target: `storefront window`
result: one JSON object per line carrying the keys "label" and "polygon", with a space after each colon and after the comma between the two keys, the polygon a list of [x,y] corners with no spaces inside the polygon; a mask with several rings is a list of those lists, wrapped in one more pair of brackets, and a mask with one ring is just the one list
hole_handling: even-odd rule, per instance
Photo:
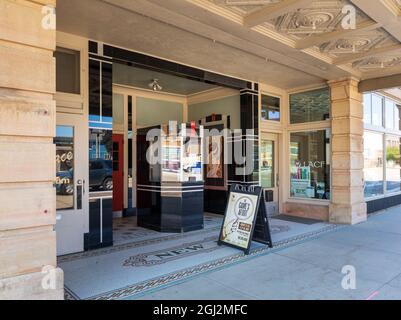
{"label": "storefront window", "polygon": [[386,128],[389,129],[393,130],[395,125],[395,103],[390,100],[386,99],[385,102],[385,116]]}
{"label": "storefront window", "polygon": [[274,176],[274,141],[268,140],[263,140],[261,144],[261,184],[263,188],[274,188],[275,181]]}
{"label": "storefront window", "polygon": [[80,52],[73,50],[57,47],[56,51],[54,54],[56,61],[56,88],[57,92],[72,94],[81,94],[80,83]]}
{"label": "storefront window", "polygon": [[396,103],[395,107],[394,118],[394,130],[395,130],[399,131],[400,129],[400,113],[401,105],[397,105]]}
{"label": "storefront window", "polygon": [[396,136],[387,136],[386,139],[386,188],[388,193],[397,192],[401,191],[401,158],[400,156],[401,138]]}
{"label": "storefront window", "polygon": [[383,99],[382,97],[375,94],[373,94],[372,97],[372,125],[382,127],[383,125]]}
{"label": "storefront window", "polygon": [[57,126],[56,131],[55,146],[56,144],[56,200],[57,210],[69,210],[74,209],[74,128],[69,126]]}
{"label": "storefront window", "polygon": [[291,176],[291,184],[290,189],[291,197],[298,198],[330,200],[330,156],[331,152],[330,147],[330,130],[322,130],[318,131],[291,133],[290,150]]}
{"label": "storefront window", "polygon": [[364,122],[368,124],[372,124],[372,95],[370,94],[364,94]]}
{"label": "storefront window", "polygon": [[376,133],[370,132],[365,132],[364,138],[365,142],[364,159],[364,166],[365,188],[365,198],[373,197],[383,195],[384,191],[384,184],[383,157],[384,153],[383,146],[383,134]]}
{"label": "storefront window", "polygon": [[265,120],[276,121],[280,122],[280,100],[279,98],[265,95],[262,95],[262,119]]}
{"label": "storefront window", "polygon": [[330,118],[330,92],[329,88],[320,89],[291,95],[290,96],[290,120],[291,124],[303,123],[319,121],[323,121]]}

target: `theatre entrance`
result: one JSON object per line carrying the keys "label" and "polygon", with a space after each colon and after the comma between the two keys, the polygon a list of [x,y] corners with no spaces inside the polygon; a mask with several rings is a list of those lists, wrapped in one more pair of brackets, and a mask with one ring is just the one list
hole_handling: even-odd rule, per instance
{"label": "theatre entrance", "polygon": [[[168,233],[187,232],[204,228],[206,224],[212,225],[215,221],[213,214],[223,214],[228,187],[228,166],[223,162],[226,142],[224,129],[240,128],[241,104],[240,91],[234,89],[176,76],[153,70],[114,63],[113,68],[111,93],[110,97],[103,97],[103,104],[111,99],[112,110],[103,107],[98,113],[89,115],[90,208],[93,224],[88,236],[88,249],[122,244],[148,237],[160,236],[154,232]],[[162,154],[161,165],[149,165],[147,155],[150,144],[147,140],[146,133],[158,128],[168,136],[162,144]],[[207,146],[215,150],[214,163],[210,165],[204,165],[204,153]],[[192,139],[189,148],[185,143],[191,135],[180,134],[181,132],[195,132],[199,139],[196,143]],[[93,67],[101,69],[103,74],[109,67],[105,62],[92,61]],[[204,130],[213,130],[213,137],[204,137]],[[172,138],[176,133],[179,137],[172,142]],[[205,218],[204,212],[211,213]],[[165,212],[164,216],[160,217],[160,212]]]}

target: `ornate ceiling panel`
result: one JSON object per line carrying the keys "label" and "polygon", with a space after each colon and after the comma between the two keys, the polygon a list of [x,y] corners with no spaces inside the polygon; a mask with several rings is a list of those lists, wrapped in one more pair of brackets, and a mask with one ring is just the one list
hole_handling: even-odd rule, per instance
{"label": "ornate ceiling panel", "polygon": [[319,48],[322,52],[326,53],[334,57],[338,57],[344,54],[358,53],[365,52],[369,51],[376,48],[393,45],[397,43],[392,37],[382,30],[373,30],[373,31],[361,33],[357,35],[340,39],[322,44]]}
{"label": "ornate ceiling panel", "polygon": [[[278,34],[286,39],[294,41],[299,41],[315,35],[323,35],[342,30],[342,22],[345,15],[342,10],[345,5],[351,4],[350,0],[315,0],[308,6],[289,12],[274,19],[265,22],[260,25]],[[382,28],[372,29],[372,30],[355,33],[338,38],[337,37],[311,48],[311,49],[332,59],[340,58],[345,55],[367,53],[371,50],[399,44],[400,43]],[[280,2],[283,0],[208,0],[208,1],[231,11],[239,16],[244,17],[266,6]],[[371,56],[356,62],[347,65],[361,72],[390,68],[401,64],[401,53],[395,54],[389,55],[382,54],[379,56]],[[358,9],[356,10],[357,19],[357,25],[368,22],[373,22],[368,16]],[[401,10],[401,0],[383,0],[390,1]]]}
{"label": "ornate ceiling panel", "polygon": [[[348,3],[344,1],[336,1],[331,0],[327,1],[315,1],[309,7],[300,9],[295,12],[291,12],[272,21],[268,22],[274,26],[277,31],[281,33],[286,33],[290,35],[295,35],[299,38],[307,37],[313,34],[320,34],[334,31],[340,29],[342,20],[346,16],[342,12],[342,8]],[[359,23],[369,19],[363,13],[358,11],[357,14],[357,23]]]}
{"label": "ornate ceiling panel", "polygon": [[394,67],[401,66],[401,56],[400,54],[396,55],[392,54],[394,55],[387,55],[379,57],[375,57],[355,62],[353,65],[354,68],[357,68],[363,71],[369,71],[377,69],[381,69]]}

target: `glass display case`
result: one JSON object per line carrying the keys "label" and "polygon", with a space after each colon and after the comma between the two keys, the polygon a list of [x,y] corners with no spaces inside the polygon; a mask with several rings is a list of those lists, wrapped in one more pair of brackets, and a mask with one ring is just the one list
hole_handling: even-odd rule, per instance
{"label": "glass display case", "polygon": [[149,178],[149,182],[203,182],[202,148],[203,128],[201,127],[188,128],[186,124],[182,124],[179,131],[176,130],[176,125],[165,126],[161,126],[160,135],[154,137],[150,144],[148,155],[150,157]]}
{"label": "glass display case", "polygon": [[182,232],[203,229],[203,202],[204,188],[203,165],[203,127],[193,123],[179,125],[172,120],[169,124],[139,129],[137,134],[138,194],[137,208],[138,212],[138,225],[144,227],[164,232]]}

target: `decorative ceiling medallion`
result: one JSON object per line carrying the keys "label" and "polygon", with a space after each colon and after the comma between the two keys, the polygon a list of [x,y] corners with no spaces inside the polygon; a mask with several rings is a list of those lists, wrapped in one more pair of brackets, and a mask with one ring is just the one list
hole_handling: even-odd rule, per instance
{"label": "decorative ceiling medallion", "polygon": [[290,13],[280,17],[272,21],[277,31],[283,33],[287,33],[297,35],[305,35],[330,32],[336,29],[344,16],[340,10],[336,8],[332,8],[328,9],[302,9],[296,12]]}
{"label": "decorative ceiling medallion", "polygon": [[298,16],[294,22],[295,25],[299,28],[311,28],[314,30],[334,20],[334,18],[333,14],[324,12],[315,12],[313,13],[308,13],[303,16]]}
{"label": "decorative ceiling medallion", "polygon": [[320,51],[325,53],[334,54],[344,54],[365,52],[377,47],[387,40],[387,36],[383,34],[374,34],[370,35],[367,35],[355,37],[341,39],[334,41],[322,44],[320,47]]}
{"label": "decorative ceiling medallion", "polygon": [[389,68],[399,66],[401,65],[401,57],[399,56],[395,56],[391,57],[376,57],[363,60],[355,62],[352,67],[358,68],[362,70],[378,69],[385,68]]}

